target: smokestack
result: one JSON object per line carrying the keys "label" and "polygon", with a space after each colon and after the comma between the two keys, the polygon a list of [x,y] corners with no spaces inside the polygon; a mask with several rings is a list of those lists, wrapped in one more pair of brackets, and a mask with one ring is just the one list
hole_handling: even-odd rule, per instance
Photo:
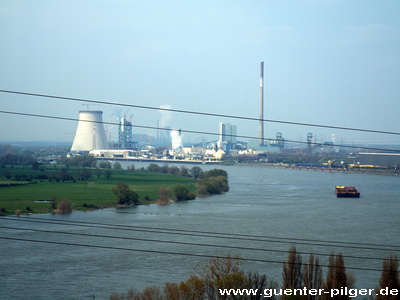
{"label": "smokestack", "polygon": [[88,152],[92,150],[101,149],[107,149],[108,145],[102,119],[103,111],[79,111],[79,120],[77,129],[71,150],[71,152]]}
{"label": "smokestack", "polygon": [[263,123],[264,115],[264,102],[264,90],[263,86],[264,72],[264,62],[261,62],[260,71],[260,113],[259,132],[259,137],[260,145],[264,145],[264,121]]}

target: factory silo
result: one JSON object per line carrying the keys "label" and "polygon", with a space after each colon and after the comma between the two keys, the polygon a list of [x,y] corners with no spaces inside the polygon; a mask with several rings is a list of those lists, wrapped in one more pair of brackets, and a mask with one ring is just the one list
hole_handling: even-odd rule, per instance
{"label": "factory silo", "polygon": [[109,149],[103,124],[102,116],[103,112],[101,111],[79,111],[79,120],[78,125],[73,144],[71,148],[71,152],[87,153],[92,150]]}

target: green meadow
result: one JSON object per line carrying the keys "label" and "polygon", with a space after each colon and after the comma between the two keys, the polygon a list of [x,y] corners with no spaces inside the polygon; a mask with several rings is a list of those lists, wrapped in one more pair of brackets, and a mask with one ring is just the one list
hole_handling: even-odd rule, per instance
{"label": "green meadow", "polygon": [[[85,169],[90,171],[91,177],[85,180],[78,180],[79,173],[83,168],[69,168],[67,171],[69,175],[76,179],[61,181],[62,180],[36,179],[47,176],[51,177],[57,174],[61,171],[61,167],[48,166],[43,170],[34,170],[19,166],[10,167],[8,166],[0,170],[0,213],[5,214],[15,214],[16,210],[20,210],[23,213],[42,213],[51,212],[51,205],[50,200],[55,198],[57,202],[63,199],[69,199],[73,204],[73,210],[85,210],[89,208],[98,208],[116,206],[116,201],[115,196],[112,192],[112,188],[119,182],[123,182],[129,185],[130,189],[134,191],[139,195],[139,199],[142,204],[147,204],[155,201],[157,197],[158,191],[161,186],[167,186],[172,190],[173,186],[180,184],[185,186],[191,191],[195,191],[196,187],[196,180],[192,178],[166,174],[149,172],[121,170],[112,169],[110,178],[108,180],[105,175],[106,170],[102,168],[98,175],[95,169]],[[22,176],[29,176],[32,177],[28,180]],[[15,180],[15,176],[20,176],[18,181]]]}

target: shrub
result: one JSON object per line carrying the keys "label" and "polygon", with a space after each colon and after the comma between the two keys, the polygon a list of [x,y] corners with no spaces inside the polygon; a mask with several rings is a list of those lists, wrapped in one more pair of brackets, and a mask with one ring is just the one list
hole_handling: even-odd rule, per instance
{"label": "shrub", "polygon": [[161,168],[160,166],[159,172],[166,174],[169,172],[169,166],[166,164],[164,164]]}
{"label": "shrub", "polygon": [[96,167],[96,160],[93,156],[87,155],[83,155],[81,156],[77,156],[70,158],[62,158],[57,161],[58,164],[65,165],[68,169],[69,167],[70,166],[89,167]]}
{"label": "shrub", "polygon": [[148,171],[153,172],[159,172],[160,170],[160,168],[157,164],[151,163],[147,168]]}
{"label": "shrub", "polygon": [[179,176],[190,177],[189,173],[189,169],[185,167],[181,167],[179,171]]}
{"label": "shrub", "polygon": [[[71,175],[69,173],[66,168],[62,168],[59,172],[58,176],[60,177],[58,179],[62,181],[62,182],[67,181],[72,179]],[[56,180],[58,183],[57,179]]]}
{"label": "shrub", "polygon": [[199,184],[197,190],[197,196],[201,198],[206,197],[208,195],[207,186],[204,184]]}
{"label": "shrub", "polygon": [[218,176],[216,177],[206,178],[201,180],[199,183],[198,193],[200,188],[201,190],[202,196],[205,196],[204,191],[205,188],[208,194],[220,194],[229,190],[228,182],[226,177],[224,176]]}
{"label": "shrub", "polygon": [[130,189],[128,185],[122,182],[118,182],[116,186],[112,189],[112,191],[116,196],[118,204],[127,205],[135,204],[133,205],[135,205],[139,203],[138,198],[139,200],[139,198],[138,194]]}
{"label": "shrub", "polygon": [[171,166],[168,170],[168,174],[174,175],[178,175],[180,171],[179,172],[179,168],[175,166]]}
{"label": "shrub", "polygon": [[157,200],[157,204],[160,204],[164,205],[169,203],[169,199],[170,191],[169,187],[163,186],[162,186],[159,188]]}
{"label": "shrub", "polygon": [[187,194],[187,199],[185,200],[192,200],[196,198],[196,194],[193,192],[189,191],[188,196]]}
{"label": "shrub", "polygon": [[198,179],[202,170],[200,167],[194,166],[196,167],[192,167],[189,172],[190,172],[190,174],[193,178]]}
{"label": "shrub", "polygon": [[185,186],[181,185],[178,185],[174,186],[174,194],[177,201],[188,200],[190,200],[195,199],[195,195],[194,193],[189,191]]}
{"label": "shrub", "polygon": [[204,172],[204,178],[208,178],[213,177],[223,176],[227,178],[228,176],[228,175],[227,171],[220,169],[214,169]]}
{"label": "shrub", "polygon": [[214,177],[210,180],[213,180],[215,183],[217,187],[220,192],[225,192],[229,191],[228,181],[226,176],[216,176],[218,177]]}
{"label": "shrub", "polygon": [[72,212],[72,204],[68,199],[64,199],[60,201],[57,206],[57,212],[61,214],[67,214]]}
{"label": "shrub", "polygon": [[30,175],[26,174],[15,174],[14,176],[14,180],[17,181],[31,181],[32,179],[32,177]]}
{"label": "shrub", "polygon": [[51,206],[51,209],[54,210],[57,208],[57,201],[55,196],[52,196],[49,201]]}
{"label": "shrub", "polygon": [[90,171],[86,169],[83,169],[79,171],[77,175],[78,180],[87,180],[92,177],[92,175]]}
{"label": "shrub", "polygon": [[111,168],[111,163],[106,161],[102,161],[98,164],[99,168],[105,169],[106,168]]}
{"label": "shrub", "polygon": [[174,194],[177,201],[187,200],[186,199],[187,195],[189,191],[188,190],[185,186],[181,185],[177,185],[175,186],[174,187]]}

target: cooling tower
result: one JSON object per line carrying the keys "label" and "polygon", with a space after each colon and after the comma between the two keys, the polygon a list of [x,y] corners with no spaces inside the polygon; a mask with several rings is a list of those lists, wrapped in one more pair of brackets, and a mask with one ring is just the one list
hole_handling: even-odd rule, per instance
{"label": "cooling tower", "polygon": [[103,111],[79,111],[79,121],[73,144],[70,152],[88,152],[92,150],[106,149],[110,148],[108,146],[102,118]]}

